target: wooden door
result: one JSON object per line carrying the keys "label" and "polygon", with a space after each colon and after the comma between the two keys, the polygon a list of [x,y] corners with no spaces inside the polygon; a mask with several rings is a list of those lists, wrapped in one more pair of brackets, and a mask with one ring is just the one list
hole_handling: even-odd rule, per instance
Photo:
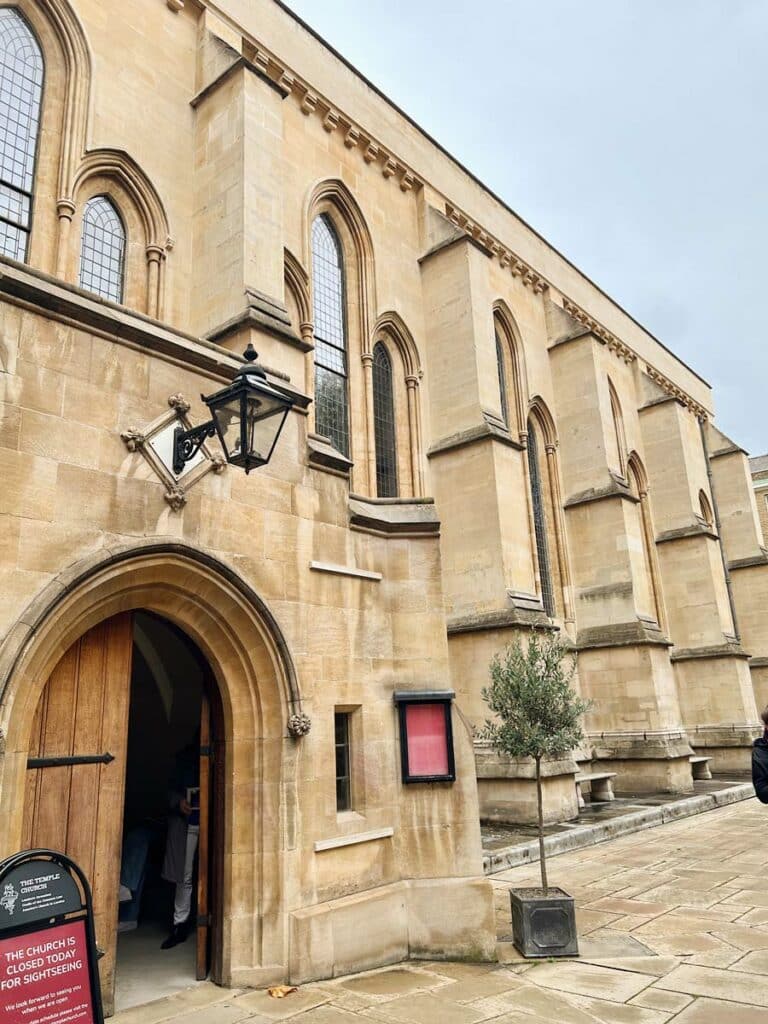
{"label": "wooden door", "polygon": [[[92,887],[97,945],[105,954],[99,963],[105,1015],[113,1014],[118,905],[132,646],[132,615],[125,612],[93,628],[68,650],[49,677],[39,703],[30,744],[25,803],[24,841],[27,848],[44,847],[64,852],[77,862],[84,871]],[[51,764],[58,759],[75,763]]]}
{"label": "wooden door", "polygon": [[210,705],[207,695],[203,694],[201,708],[199,767],[200,805],[197,894],[197,925],[196,976],[197,980],[204,980],[208,973],[208,949],[210,928],[209,889],[210,866],[209,859],[210,826],[211,744],[211,728]]}

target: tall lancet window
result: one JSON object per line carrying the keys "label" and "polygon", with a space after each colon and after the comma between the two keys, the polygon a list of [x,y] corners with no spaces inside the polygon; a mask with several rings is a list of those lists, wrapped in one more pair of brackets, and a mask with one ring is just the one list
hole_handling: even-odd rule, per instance
{"label": "tall lancet window", "polygon": [[535,424],[529,420],[527,450],[537,557],[540,580],[542,600],[548,616],[555,616],[555,604],[549,553],[546,516],[540,468],[537,432]]}
{"label": "tall lancet window", "polygon": [[330,438],[336,448],[346,456],[350,456],[347,381],[347,342],[343,256],[339,239],[328,217],[320,214],[312,225],[312,262],[315,380],[315,394],[314,398],[315,426],[318,433]]}
{"label": "tall lancet window", "polygon": [[398,493],[397,470],[396,435],[393,390],[393,377],[392,362],[384,343],[378,342],[373,349],[373,400],[376,466],[377,493],[379,497],[396,497]]}
{"label": "tall lancet window", "polygon": [[506,373],[504,360],[503,343],[497,330],[495,334],[496,354],[498,378],[500,397],[500,407],[503,421],[509,427],[509,417],[507,395]]}
{"label": "tall lancet window", "polygon": [[32,211],[36,154],[39,129],[44,67],[42,53],[35,37],[23,18],[14,7],[0,7],[0,254],[23,262],[27,257]]}
{"label": "tall lancet window", "polygon": [[121,302],[123,295],[125,240],[125,229],[118,213],[111,201],[106,196],[97,196],[88,201],[84,210],[83,219],[79,281],[82,288],[115,302]]}

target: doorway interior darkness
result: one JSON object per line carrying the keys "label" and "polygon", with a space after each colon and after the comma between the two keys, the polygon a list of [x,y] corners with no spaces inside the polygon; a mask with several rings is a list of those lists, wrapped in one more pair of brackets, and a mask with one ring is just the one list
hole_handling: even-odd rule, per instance
{"label": "doorway interior darkness", "polygon": [[161,950],[159,945],[169,933],[173,916],[174,886],[162,878],[169,810],[169,789],[181,752],[200,747],[201,717],[214,686],[209,666],[195,644],[168,620],[142,610],[133,615],[133,644],[121,869],[121,895],[116,972],[116,1010],[142,1004],[192,985],[199,972],[196,934],[198,884],[193,890],[189,938],[171,949]]}

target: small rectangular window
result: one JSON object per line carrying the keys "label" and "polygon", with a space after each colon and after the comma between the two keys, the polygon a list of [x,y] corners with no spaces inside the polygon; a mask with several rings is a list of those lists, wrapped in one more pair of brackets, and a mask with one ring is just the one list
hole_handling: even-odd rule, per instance
{"label": "small rectangular window", "polygon": [[335,712],[335,760],[336,782],[336,804],[338,812],[351,810],[351,784],[350,729],[350,712]]}
{"label": "small rectangular window", "polygon": [[396,692],[394,698],[399,710],[402,773],[403,783],[446,781],[451,782],[455,780],[455,768],[451,716],[451,704],[455,694],[446,691],[430,692],[405,692]]}

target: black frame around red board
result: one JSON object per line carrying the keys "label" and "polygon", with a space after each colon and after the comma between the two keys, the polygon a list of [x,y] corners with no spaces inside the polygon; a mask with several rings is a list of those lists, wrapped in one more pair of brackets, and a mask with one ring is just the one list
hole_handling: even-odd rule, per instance
{"label": "black frame around red board", "polygon": [[[92,898],[90,887],[85,875],[78,865],[64,854],[46,849],[36,849],[21,852],[0,863],[0,899],[3,894],[6,881],[14,873],[27,866],[39,864],[42,871],[57,867],[64,870],[82,894],[77,907],[66,903],[64,912],[25,923],[18,926],[0,928],[0,940],[16,938],[34,934],[40,936],[42,941],[47,933],[64,925],[82,923],[84,927],[92,1019],[94,1024],[104,1024],[98,965],[99,954],[95,939]],[[25,1024],[37,1024],[36,1018],[25,1014]]]}

